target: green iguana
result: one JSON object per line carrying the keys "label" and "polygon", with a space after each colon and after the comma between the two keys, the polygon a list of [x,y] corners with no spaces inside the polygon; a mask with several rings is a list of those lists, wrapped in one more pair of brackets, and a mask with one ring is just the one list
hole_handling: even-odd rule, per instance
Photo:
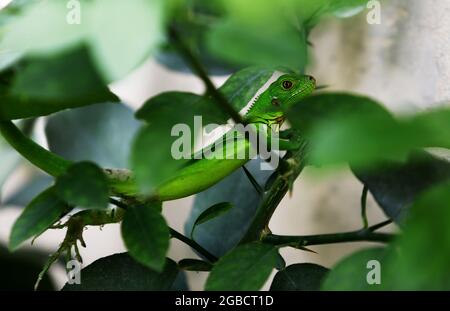
{"label": "green iguana", "polygon": [[[162,202],[189,196],[209,188],[242,166],[250,160],[249,156],[240,159],[233,155],[243,150],[248,155],[251,144],[248,140],[240,138],[230,147],[223,143],[215,153],[223,152],[229,154],[224,158],[205,158],[193,161],[188,165],[179,170],[175,175],[160,185],[151,196],[142,196],[138,193],[136,184],[130,171],[115,169],[105,169],[104,171],[110,183],[111,196],[120,198],[126,201],[132,199],[136,203],[142,203],[149,200]],[[284,112],[303,98],[311,94],[317,86],[314,78],[306,75],[285,74],[281,76],[259,95],[243,118],[245,123],[255,125],[256,131],[261,131],[261,127],[267,129],[267,138],[269,138],[273,127],[279,128],[285,120]],[[0,131],[4,137],[13,147],[33,164],[54,177],[58,177],[66,171],[73,163],[41,147],[22,134],[16,126],[10,121],[0,121]],[[120,209],[112,214],[110,210],[86,210],[73,215],[64,225],[56,225],[51,228],[68,228],[66,237],[59,249],[50,259],[40,276],[41,277],[62,252],[67,251],[69,255],[73,246],[77,255],[77,259],[81,261],[77,246],[78,239],[84,247],[82,232],[84,227],[90,225],[100,225],[122,221],[125,211]],[[298,147],[297,143],[284,139],[279,139],[279,150],[291,150]]]}

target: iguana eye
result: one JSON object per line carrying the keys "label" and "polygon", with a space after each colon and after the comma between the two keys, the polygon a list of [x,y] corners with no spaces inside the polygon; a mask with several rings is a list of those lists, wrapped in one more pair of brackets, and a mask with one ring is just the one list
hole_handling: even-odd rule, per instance
{"label": "iguana eye", "polygon": [[293,83],[291,81],[287,80],[286,80],[282,82],[282,85],[283,89],[288,90],[293,86]]}

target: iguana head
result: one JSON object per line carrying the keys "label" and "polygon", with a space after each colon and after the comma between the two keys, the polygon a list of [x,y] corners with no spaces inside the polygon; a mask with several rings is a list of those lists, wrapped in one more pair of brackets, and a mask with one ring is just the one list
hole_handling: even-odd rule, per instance
{"label": "iguana head", "polygon": [[255,101],[249,110],[245,117],[245,121],[249,123],[264,123],[270,125],[277,124],[281,125],[284,121],[284,112],[301,99],[307,96],[313,92],[316,86],[316,81],[312,76],[293,74],[285,74],[281,76],[266,89]]}

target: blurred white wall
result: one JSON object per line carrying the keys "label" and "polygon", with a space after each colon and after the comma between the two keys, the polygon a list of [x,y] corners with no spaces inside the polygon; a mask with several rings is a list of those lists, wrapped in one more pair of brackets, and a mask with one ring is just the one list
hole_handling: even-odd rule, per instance
{"label": "blurred white wall", "polygon": [[[385,103],[391,110],[404,112],[438,105],[450,100],[450,0],[392,0],[381,3],[381,25],[369,25],[366,21],[366,12],[346,20],[330,20],[323,23],[312,32],[311,42],[315,45],[311,50],[314,62],[307,71],[318,79],[319,84],[329,84],[331,90],[343,90],[367,94]],[[270,223],[271,231],[281,234],[308,234],[327,233],[357,229],[361,227],[359,200],[362,187],[349,171],[344,169],[334,174],[325,174],[315,169],[307,168],[295,184],[292,197],[285,197]],[[181,90],[199,93],[203,90],[201,82],[191,75],[172,72],[150,60],[122,81],[114,84],[112,88],[123,100],[135,108],[139,107],[146,99],[160,92],[170,90]],[[84,235],[89,248],[81,250],[86,265],[100,257],[124,250],[117,224],[102,228],[89,228]],[[368,247],[370,243],[349,243],[311,247],[317,254],[290,249],[281,250],[288,264],[296,262],[312,262],[330,266],[357,248]],[[181,232],[193,198],[187,198],[164,204],[164,213],[170,225]],[[0,209],[0,240],[6,240],[13,222],[19,211],[12,208]],[[51,232],[45,234],[36,241],[36,246],[54,251],[63,237],[63,232]],[[182,243],[173,240],[169,255],[176,260],[187,257],[195,257],[194,253]],[[386,218],[369,196],[368,213],[371,224],[381,221]],[[206,273],[189,273],[189,282],[191,289],[201,290],[206,277]],[[14,188],[21,175],[16,173],[5,187],[5,195]],[[59,285],[63,285],[65,280],[63,271],[54,271]],[[217,85],[223,83],[225,78],[214,78]]]}

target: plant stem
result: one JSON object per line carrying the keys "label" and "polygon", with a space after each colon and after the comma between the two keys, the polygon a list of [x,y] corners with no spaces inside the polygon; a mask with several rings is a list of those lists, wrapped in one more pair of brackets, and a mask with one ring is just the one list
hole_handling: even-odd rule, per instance
{"label": "plant stem", "polygon": [[363,228],[368,228],[368,222],[366,210],[367,201],[368,187],[364,185],[362,192],[361,199],[361,215],[363,224]]}
{"label": "plant stem", "polygon": [[383,227],[392,223],[393,222],[392,219],[388,219],[388,220],[382,222],[369,227],[366,229],[368,230],[372,232],[373,232]]}
{"label": "plant stem", "polygon": [[268,225],[273,214],[281,201],[289,190],[292,182],[296,179],[304,168],[306,151],[307,147],[305,142],[300,137],[296,137],[297,140],[302,143],[300,148],[296,151],[287,153],[278,169],[277,176],[269,191],[264,198],[257,210],[253,219],[253,220],[244,236],[238,244],[243,244],[261,240],[263,236],[269,233]]}
{"label": "plant stem", "polygon": [[213,255],[196,242],[193,240],[188,238],[175,230],[171,228],[170,229],[170,233],[172,237],[177,239],[183,242],[194,249],[195,250],[202,255],[208,260],[212,263],[216,262],[219,259]]}
{"label": "plant stem", "polygon": [[47,173],[55,177],[61,175],[73,163],[45,149],[27,137],[10,121],[0,121],[0,131],[2,135],[9,144],[25,158],[33,164]]}
{"label": "plant stem", "polygon": [[285,236],[269,234],[263,238],[262,242],[280,246],[290,246],[296,248],[300,248],[308,246],[317,245],[340,243],[348,242],[367,241],[380,242],[385,243],[391,241],[397,235],[385,233],[375,233],[367,229],[363,229],[361,230],[348,232],[329,234],[312,235],[298,236]]}
{"label": "plant stem", "polygon": [[[208,260],[212,263],[216,262],[218,259],[208,251],[196,242],[194,240],[190,239],[172,228],[169,228],[171,237],[179,240],[191,247],[206,258]],[[129,208],[127,204],[121,201],[111,198],[110,199],[110,203],[111,203],[124,210],[128,210]]]}
{"label": "plant stem", "polygon": [[248,169],[247,169],[244,164],[242,167],[244,172],[249,180],[253,186],[254,188],[260,196],[263,196],[264,194],[264,189],[259,184]]}
{"label": "plant stem", "polygon": [[211,95],[215,100],[222,110],[230,115],[234,122],[238,124],[242,124],[243,122],[242,118],[238,112],[233,108],[223,94],[219,92],[212,82],[207,73],[205,69],[198,59],[184,42],[173,25],[169,29],[169,34],[175,43],[181,55],[188,64],[195,74],[202,80],[206,87],[207,93]]}

